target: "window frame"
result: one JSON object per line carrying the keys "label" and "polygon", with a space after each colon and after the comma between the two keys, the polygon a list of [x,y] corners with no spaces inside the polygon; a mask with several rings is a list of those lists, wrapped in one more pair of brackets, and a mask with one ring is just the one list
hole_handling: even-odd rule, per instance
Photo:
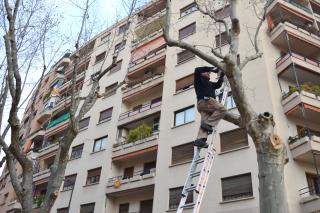
{"label": "window frame", "polygon": [[[219,134],[220,138],[220,149],[221,153],[224,153],[233,151],[241,149],[249,146],[249,138],[247,132],[245,128],[236,128],[231,130],[223,132],[222,132]],[[246,138],[241,138],[237,137],[238,139],[238,143],[234,143],[234,141],[230,142],[230,138],[228,141],[224,141],[224,139],[228,138],[228,134],[232,136],[229,137],[236,137],[234,135],[240,134],[240,135],[244,134],[245,132]],[[224,143],[228,145],[227,146],[225,145],[224,144]],[[239,142],[240,140],[240,144]],[[232,135],[233,133],[233,136]]]}
{"label": "window frame", "polygon": [[[89,116],[85,118],[84,118],[79,121],[79,130],[82,130],[87,129],[90,123],[90,116]],[[81,122],[83,122],[87,121],[88,119],[88,122],[86,126],[81,127],[81,124],[80,126]]]}
{"label": "window frame", "polygon": [[[94,140],[93,149],[92,148],[92,153],[98,152],[106,149],[106,147],[108,135],[104,136]],[[98,143],[100,142],[99,147],[99,148],[97,151],[95,148],[97,144]],[[105,143],[104,144],[102,143],[103,139],[105,139]]]}
{"label": "window frame", "polygon": [[[77,159],[82,157],[82,155],[84,144],[79,144],[81,145],[77,145],[73,147],[72,146],[72,150],[70,156],[70,160]],[[77,157],[76,154],[73,158],[73,154],[75,151],[75,153],[81,149],[77,150],[74,149],[79,148],[80,148],[80,147],[82,148],[80,153]]]}
{"label": "window frame", "polygon": [[80,207],[80,213],[88,213],[87,211],[83,211],[85,210],[81,208],[86,207],[93,205],[93,209],[92,209],[94,213],[95,206],[95,202],[93,202],[91,203],[81,204]]}
{"label": "window frame", "polygon": [[[61,190],[65,191],[74,189],[75,184],[76,182],[77,174],[75,173],[76,174],[72,174],[64,177],[63,189]],[[71,178],[73,180],[72,178],[74,178],[74,180],[73,184],[70,184],[70,182],[68,181],[71,181],[66,179]],[[70,185],[68,185],[69,183]]]}
{"label": "window frame", "polygon": [[[249,173],[240,174],[232,176],[226,177],[221,178],[221,192],[222,202],[227,202],[231,201],[244,199],[247,198],[253,197],[252,175],[249,171]],[[236,196],[233,198],[229,198],[227,199],[223,197],[228,195],[225,195],[224,196],[223,181],[224,180],[225,180],[243,177],[243,176],[247,176],[250,177],[250,181],[246,184],[251,184],[251,191],[245,193],[250,194],[246,196],[239,194],[229,195],[227,196]],[[240,187],[238,186],[244,187],[244,184],[237,184],[236,188],[237,187]]]}
{"label": "window frame", "polygon": [[182,18],[196,11],[198,11],[198,8],[196,3],[194,2],[191,3],[180,9],[180,18]]}
{"label": "window frame", "polygon": [[[98,168],[91,169],[87,171],[86,186],[95,184],[99,184],[100,180],[102,167],[96,167]],[[99,175],[95,175],[89,176],[90,171],[91,172],[94,172],[96,170],[100,170]],[[92,179],[95,179],[93,182]]]}
{"label": "window frame", "polygon": [[[180,126],[194,121],[195,119],[195,107],[196,106],[192,105],[191,106],[178,110],[174,112],[174,127]],[[194,112],[193,116],[193,120],[189,121],[186,121],[186,111],[190,109],[192,109],[193,107]],[[183,111],[183,118],[184,122],[180,124],[177,125],[177,114],[182,113]]]}
{"label": "window frame", "polygon": [[[188,25],[183,27],[184,28],[179,29],[178,34],[178,39],[181,40],[182,40],[196,33],[196,22],[193,22]],[[187,28],[191,28],[191,26],[193,30],[191,33],[191,31],[187,34],[183,35],[182,31],[183,33],[183,31],[189,29]]]}
{"label": "window frame", "polygon": [[[196,56],[196,55],[191,52],[187,50],[182,50],[181,52],[177,53],[177,65],[179,65],[189,61],[197,57]],[[190,57],[188,57],[184,59],[180,59],[179,57],[185,53],[188,53],[189,52],[191,53]]]}
{"label": "window frame", "polygon": [[[113,107],[111,107],[102,111],[100,111],[98,123],[100,123],[111,120],[113,111]],[[102,114],[108,112],[111,111],[111,113],[110,117],[102,118],[104,119],[100,118],[103,117],[100,115],[104,115]]]}
{"label": "window frame", "polygon": [[[187,90],[193,86],[194,84],[194,74],[192,74],[194,73],[190,74],[179,79],[178,79],[175,81],[176,85],[175,89],[175,93],[179,93],[183,91]],[[187,79],[189,80],[189,78],[192,78],[192,83],[190,84],[186,84],[186,86],[184,87],[180,87],[182,86],[177,87],[179,82],[180,82]]]}
{"label": "window frame", "polygon": [[[188,162],[192,161],[194,154],[194,148],[193,150],[194,145],[193,142],[189,142],[187,143],[186,143],[172,147],[171,148],[171,165],[179,165]],[[186,147],[191,149],[189,151],[189,152],[186,151]],[[183,155],[181,155],[182,152]],[[177,158],[180,157],[182,158]],[[180,153],[180,156],[179,154]]]}
{"label": "window frame", "polygon": [[[181,195],[183,188],[183,186],[178,187],[170,188],[169,189],[169,210],[174,210],[178,208],[180,199],[181,199]],[[186,204],[193,203],[194,201],[194,193],[188,193],[187,200],[186,199]],[[173,197],[177,201],[176,203],[171,200]],[[175,194],[171,194],[172,192],[173,190]]]}
{"label": "window frame", "polygon": [[99,54],[95,57],[95,64],[96,64],[104,60],[106,56],[106,51],[103,52]]}

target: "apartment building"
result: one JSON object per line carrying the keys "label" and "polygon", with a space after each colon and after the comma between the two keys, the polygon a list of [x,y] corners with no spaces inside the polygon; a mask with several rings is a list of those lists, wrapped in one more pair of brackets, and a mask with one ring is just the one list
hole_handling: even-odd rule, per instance
{"label": "apartment building", "polygon": [[[196,99],[193,87],[193,71],[196,66],[208,65],[204,61],[187,51],[174,47],[167,47],[161,29],[166,14],[164,1],[156,1],[147,5],[137,12],[130,23],[125,45],[120,45],[127,26],[125,21],[119,22],[96,36],[82,48],[80,65],[77,78],[78,95],[85,96],[89,92],[92,78],[100,69],[101,63],[105,69],[111,62],[114,51],[119,53],[117,66],[101,79],[100,87],[102,96],[79,124],[80,131],[70,150],[70,158],[60,192],[51,212],[112,213],[153,213],[174,212],[178,206],[181,192],[193,154],[193,142],[198,132],[200,116],[196,111]],[[316,184],[320,169],[320,32],[320,1],[274,0],[267,5],[267,16],[259,36],[259,43],[264,54],[262,58],[250,63],[243,71],[243,77],[252,107],[258,112],[271,111],[276,123],[275,130],[286,143],[288,154],[288,162],[285,168],[286,191],[290,213],[316,213],[320,211],[320,191]],[[220,121],[216,145],[217,155],[200,212],[251,213],[259,212],[258,168],[254,144],[245,131],[225,121]],[[34,208],[38,209],[45,193],[51,166],[60,140],[68,126],[70,99],[70,85],[72,61],[74,56],[70,54],[63,57],[44,78],[36,103],[36,112],[26,111],[21,123],[27,123],[29,114],[34,112],[30,134],[22,128],[20,137],[27,139],[26,149],[34,160]],[[172,1],[171,34],[174,38],[198,45],[209,53],[210,49],[204,46],[213,46],[227,52],[226,34],[211,26],[209,19],[201,14],[192,0]],[[239,9],[242,31],[240,39],[240,60],[254,51],[249,36],[255,30],[258,20],[249,2],[242,2]],[[21,207],[16,198],[6,168],[0,179],[0,212],[21,212]],[[227,17],[230,8],[219,9],[217,5],[217,15],[221,18]],[[231,94],[227,101],[227,109],[237,112]],[[114,90],[127,74],[130,82],[121,88]],[[195,194],[188,197],[188,203],[194,202],[196,198]],[[191,207],[185,212],[193,212]]]}

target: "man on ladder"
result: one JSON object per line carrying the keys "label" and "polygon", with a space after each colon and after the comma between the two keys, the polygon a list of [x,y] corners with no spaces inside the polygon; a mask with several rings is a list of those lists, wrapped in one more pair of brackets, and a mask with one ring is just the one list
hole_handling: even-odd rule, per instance
{"label": "man on ladder", "polygon": [[[227,110],[226,108],[215,99],[216,98],[215,91],[222,86],[223,82],[224,73],[215,67],[209,67],[203,66],[205,67],[199,67],[195,68],[194,77],[194,86],[197,97],[197,109],[201,116],[201,123],[198,134],[197,138],[194,143],[194,145],[200,148],[207,148],[208,144],[206,143],[208,135],[212,133],[212,127],[217,125],[219,121],[223,118]],[[219,78],[217,82],[210,82],[210,72],[218,74]]]}

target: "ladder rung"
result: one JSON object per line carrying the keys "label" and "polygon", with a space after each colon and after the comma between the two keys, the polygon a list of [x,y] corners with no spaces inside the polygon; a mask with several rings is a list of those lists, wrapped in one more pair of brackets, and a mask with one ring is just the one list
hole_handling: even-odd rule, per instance
{"label": "ladder rung", "polygon": [[205,158],[203,157],[204,158],[200,158],[195,161],[196,163],[200,163],[204,162]]}
{"label": "ladder rung", "polygon": [[193,208],[195,204],[196,203],[188,203],[184,205],[183,204],[182,208]]}
{"label": "ladder rung", "polygon": [[198,172],[191,173],[190,175],[192,178],[195,177],[199,176],[201,173],[201,171],[196,171]]}
{"label": "ladder rung", "polygon": [[185,188],[186,193],[187,192],[190,192],[196,189],[196,186],[192,186]]}

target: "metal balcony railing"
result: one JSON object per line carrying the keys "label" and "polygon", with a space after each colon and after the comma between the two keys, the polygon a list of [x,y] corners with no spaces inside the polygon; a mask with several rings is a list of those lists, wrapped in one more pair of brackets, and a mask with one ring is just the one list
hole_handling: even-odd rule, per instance
{"label": "metal balcony railing", "polygon": [[299,190],[299,195],[302,197],[304,197],[312,195],[316,195],[320,196],[320,183],[317,187],[316,185],[306,187]]}
{"label": "metal balcony railing", "polygon": [[[289,3],[297,7],[298,8],[299,8],[305,11],[306,12],[310,13],[310,14],[312,13],[310,9],[309,7],[308,9],[308,7],[301,4],[295,1],[291,0],[284,0],[284,1]],[[275,0],[269,0],[266,5],[266,7],[270,6]]]}
{"label": "metal balcony railing", "polygon": [[122,120],[138,114],[149,110],[153,108],[157,107],[161,105],[162,101],[161,100],[153,103],[149,103],[142,106],[138,109],[133,110],[120,114],[119,119],[120,120]]}
{"label": "metal balcony railing", "polygon": [[279,57],[276,61],[276,66],[277,68],[282,64],[289,58],[292,57],[300,60],[315,66],[320,67],[320,61],[314,59],[310,59],[300,54],[292,52],[290,54],[290,52],[285,55]]}
{"label": "metal balcony railing", "polygon": [[129,179],[137,177],[141,177],[142,179],[142,176],[149,174],[151,174],[155,176],[156,172],[156,168],[151,168],[153,169],[148,169],[134,172],[132,175],[125,176],[123,175],[113,177],[108,179],[108,183],[112,183],[117,180],[122,180]]}
{"label": "metal balcony railing", "polygon": [[114,144],[114,147],[117,147],[122,146],[126,144],[131,144],[131,143],[135,144],[135,143],[139,144],[150,141],[158,137],[159,135],[159,131],[155,131],[149,135],[145,136],[146,135],[141,135],[141,137],[138,137],[140,138],[134,141],[128,141],[128,139],[124,138],[118,139],[116,144]]}

